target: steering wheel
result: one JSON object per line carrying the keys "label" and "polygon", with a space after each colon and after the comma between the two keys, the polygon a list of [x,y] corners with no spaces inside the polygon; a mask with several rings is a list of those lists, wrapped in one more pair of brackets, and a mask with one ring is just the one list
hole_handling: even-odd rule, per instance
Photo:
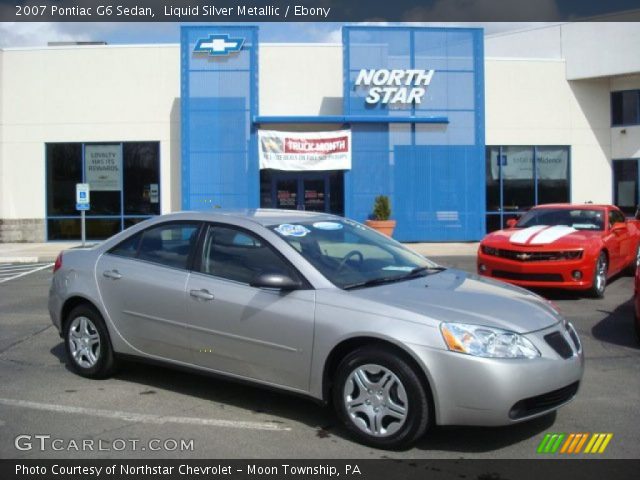
{"label": "steering wheel", "polygon": [[353,250],[349,252],[341,259],[336,271],[336,272],[340,272],[346,264],[346,263],[351,257],[355,257],[355,256],[359,257],[359,261],[361,264],[364,260],[364,258],[361,252],[357,250]]}

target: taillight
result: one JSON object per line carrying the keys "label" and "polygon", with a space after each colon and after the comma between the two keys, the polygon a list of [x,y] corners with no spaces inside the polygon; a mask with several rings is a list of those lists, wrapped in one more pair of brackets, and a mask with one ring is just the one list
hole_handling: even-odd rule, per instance
{"label": "taillight", "polygon": [[53,273],[54,273],[62,267],[62,252],[60,252],[56,258],[53,268]]}

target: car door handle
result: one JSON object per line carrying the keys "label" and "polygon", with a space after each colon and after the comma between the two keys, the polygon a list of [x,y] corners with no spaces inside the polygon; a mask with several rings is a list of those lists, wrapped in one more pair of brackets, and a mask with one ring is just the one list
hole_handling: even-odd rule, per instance
{"label": "car door handle", "polygon": [[203,300],[209,301],[214,299],[214,295],[205,289],[200,289],[202,290],[190,290],[190,295],[193,297]]}
{"label": "car door handle", "polygon": [[103,276],[110,279],[117,280],[123,277],[122,276],[117,270],[107,270],[103,272]]}

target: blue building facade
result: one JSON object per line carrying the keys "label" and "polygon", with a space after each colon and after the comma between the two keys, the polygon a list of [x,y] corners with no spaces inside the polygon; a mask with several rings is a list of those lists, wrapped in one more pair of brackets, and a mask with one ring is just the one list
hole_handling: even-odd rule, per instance
{"label": "blue building facade", "polygon": [[[278,207],[280,192],[290,193],[288,207],[322,209],[363,221],[371,214],[374,197],[381,194],[389,196],[397,226],[394,238],[403,241],[461,241],[481,239],[485,232],[485,176],[483,34],[481,29],[357,26],[343,27],[343,115],[334,116],[302,117],[265,117],[258,110],[259,81],[258,60],[259,50],[258,27],[223,26],[183,27],[181,35],[182,208],[189,209]],[[257,130],[270,123],[340,125],[351,130],[351,170],[326,172],[259,172]],[[306,203],[307,196],[316,200]]]}

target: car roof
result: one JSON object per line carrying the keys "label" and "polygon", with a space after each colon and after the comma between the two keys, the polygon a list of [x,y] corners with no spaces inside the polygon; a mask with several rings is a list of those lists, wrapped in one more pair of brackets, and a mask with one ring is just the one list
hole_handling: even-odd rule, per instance
{"label": "car roof", "polygon": [[164,219],[187,220],[222,221],[232,218],[242,220],[248,220],[263,226],[275,225],[285,223],[294,223],[309,222],[325,220],[339,220],[341,217],[321,212],[314,212],[295,210],[271,209],[240,209],[234,210],[220,209],[216,209],[211,211],[186,211],[163,215]]}

